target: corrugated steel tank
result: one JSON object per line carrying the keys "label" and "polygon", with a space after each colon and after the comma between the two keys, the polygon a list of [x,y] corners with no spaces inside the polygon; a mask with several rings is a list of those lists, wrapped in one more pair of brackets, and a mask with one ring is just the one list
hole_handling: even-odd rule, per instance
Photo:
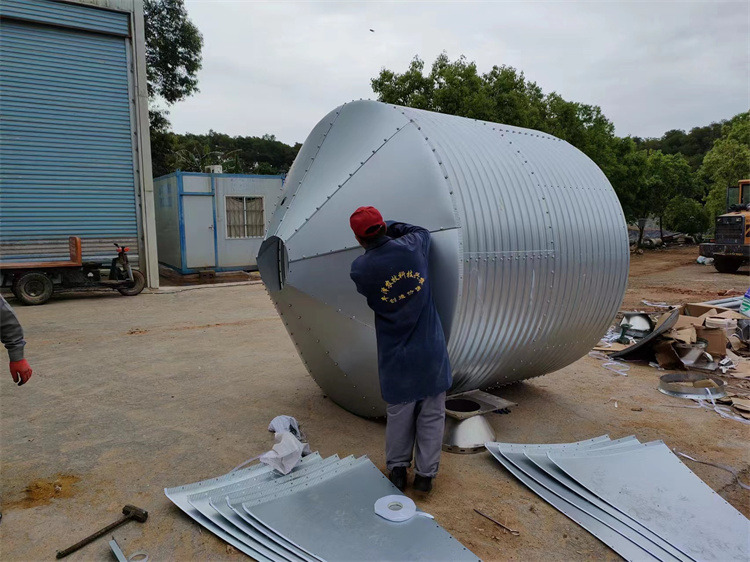
{"label": "corrugated steel tank", "polygon": [[338,107],[321,120],[308,137],[292,167],[257,261],[263,280],[309,372],[329,397],[346,409],[363,416],[380,416],[385,412],[379,388],[373,314],[349,277],[351,262],[362,252],[349,227],[349,216],[358,206],[373,205],[388,219],[420,225],[432,231],[431,270],[434,297],[443,322],[454,374],[453,392],[492,387],[550,373],[572,363],[590,350],[611,323],[623,298],[628,275],[629,253],[627,229],[620,203],[604,174],[588,157],[567,142],[538,131],[362,100]]}

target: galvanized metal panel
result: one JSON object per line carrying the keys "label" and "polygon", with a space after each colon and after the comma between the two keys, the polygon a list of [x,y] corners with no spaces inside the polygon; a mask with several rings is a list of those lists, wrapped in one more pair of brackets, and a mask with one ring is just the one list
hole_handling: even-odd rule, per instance
{"label": "galvanized metal panel", "polygon": [[94,9],[86,6],[50,0],[3,0],[0,4],[0,17],[19,19],[42,24],[47,24],[103,33],[125,36],[130,34],[129,26],[130,20],[128,13],[114,11],[102,9]]}
{"label": "galvanized metal panel", "polygon": [[[134,167],[127,46],[124,38],[49,26],[40,26],[3,18],[0,22],[0,146],[0,240],[4,247],[31,241],[67,244],[67,236],[76,235],[83,239],[84,260],[97,260],[104,255],[88,250],[95,240],[134,241],[138,236]],[[53,2],[15,2],[3,2],[3,10],[17,10],[34,5],[40,14],[47,13],[54,22],[65,24],[59,10],[71,9],[72,18],[93,30],[89,23],[99,21],[104,27],[128,20],[130,15]],[[19,255],[4,253],[3,258],[28,259]]]}
{"label": "galvanized metal panel", "polygon": [[625,451],[549,452],[547,457],[572,478],[615,508],[640,523],[695,560],[746,561],[750,558],[750,521],[701,480],[673,454],[663,442],[645,443],[637,450]]}
{"label": "galvanized metal panel", "polygon": [[[234,507],[245,506],[252,506],[281,498],[329,479],[338,477],[339,475],[356,467],[371,462],[365,457],[357,458],[350,456],[343,459],[334,460],[330,457],[320,462],[304,473],[290,474],[276,480],[261,483],[254,487],[224,496],[228,504]],[[215,496],[214,499],[220,499]]]}
{"label": "galvanized metal panel", "polygon": [[258,471],[252,476],[231,482],[223,486],[202,491],[189,495],[187,499],[192,506],[219,527],[241,540],[246,544],[270,557],[295,562],[301,561],[314,562],[315,558],[308,556],[291,546],[270,538],[265,533],[254,528],[228,507],[226,496],[241,490],[247,490],[269,483],[277,484],[284,479],[299,477],[319,469],[321,466],[337,462],[339,457],[335,455],[323,460],[315,453],[303,458],[288,476],[282,476],[274,470]]}
{"label": "galvanized metal panel", "polygon": [[400,493],[371,462],[357,464],[333,477],[298,489],[292,493],[256,504],[243,503],[245,510],[291,541],[328,561],[379,560],[477,561],[477,557],[431,519],[417,516],[405,522],[395,523],[387,521],[374,513],[374,502],[383,496]]}
{"label": "galvanized metal panel", "polygon": [[242,552],[260,561],[271,562],[275,559],[267,557],[238,539],[217,525],[194,508],[187,499],[189,495],[201,489],[205,490],[223,485],[259,472],[267,472],[271,469],[265,465],[257,465],[246,469],[237,471],[221,476],[192,484],[170,488],[165,488],[165,495],[178,507],[190,517],[202,526],[227,542]]}
{"label": "galvanized metal panel", "polygon": [[246,516],[243,510],[239,512],[230,506],[229,496],[243,490],[247,493],[251,489],[278,485],[291,479],[307,475],[333,463],[340,462],[337,455],[322,460],[318,457],[312,460],[310,455],[303,458],[298,466],[294,468],[288,476],[282,476],[273,472],[263,478],[259,477],[232,485],[194,495],[189,497],[190,503],[219,526],[231,533],[241,538],[246,536],[270,549],[285,560],[314,562],[317,558],[306,553],[282,538],[272,533],[260,523]]}
{"label": "galvanized metal panel", "polygon": [[[599,519],[589,514],[576,500],[573,494],[550,478],[545,478],[545,473],[537,468],[520,453],[503,453],[496,447],[491,446],[487,449],[508,471],[539,496],[568,517],[580,525],[628,561],[652,561],[660,560],[612,527],[618,525],[614,521],[611,526],[605,524]],[[598,513],[602,518],[606,518],[606,514]],[[516,461],[522,465],[518,466]]]}
{"label": "galvanized metal panel", "polygon": [[547,456],[548,449],[535,452],[525,450],[524,455],[541,470],[547,473],[550,478],[576,494],[589,503],[613,517],[654,544],[656,548],[650,548],[649,551],[661,560],[678,560],[682,562],[689,562],[694,559],[684,554],[647,528],[633,519],[618,511],[579,484],[556,466]]}
{"label": "galvanized metal panel", "polygon": [[[359,415],[382,415],[385,408],[376,391],[361,400],[356,393],[342,391],[335,386],[377,388],[375,337],[350,329],[352,317],[369,318],[361,312],[364,300],[348,282],[343,254],[358,255],[347,217],[360,205],[377,205],[387,218],[423,225],[433,232],[433,253],[443,257],[437,268],[432,264],[433,289],[446,333],[454,378],[453,391],[484,388],[542,375],[564,367],[585,354],[607,328],[623,297],[629,262],[628,238],[622,208],[604,175],[588,157],[567,143],[541,132],[372,102],[352,102],[333,111],[316,126],[299,153],[266,239],[280,238],[280,261],[269,258],[259,265],[264,278],[287,277],[284,288],[268,287],[280,311],[308,296],[334,309],[325,321],[304,317],[305,327],[291,335],[306,364],[325,371],[313,377],[336,402]],[[318,348],[333,332],[345,339],[336,346],[355,349],[374,364],[355,363],[352,370],[332,369]],[[317,276],[298,277],[295,271],[317,271]],[[335,354],[335,348],[324,348],[323,354]],[[437,234],[454,231],[453,238]],[[297,322],[288,322],[290,333]]]}

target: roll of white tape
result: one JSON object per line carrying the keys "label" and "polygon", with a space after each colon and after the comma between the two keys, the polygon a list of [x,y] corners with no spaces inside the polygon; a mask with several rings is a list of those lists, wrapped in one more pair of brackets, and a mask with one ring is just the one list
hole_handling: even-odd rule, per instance
{"label": "roll of white tape", "polygon": [[374,509],[376,514],[390,521],[397,522],[402,522],[407,521],[416,515],[427,517],[432,519],[433,517],[427,513],[418,511],[414,502],[406,496],[400,495],[389,495],[380,498],[375,502]]}
{"label": "roll of white tape", "polygon": [[411,519],[416,514],[416,506],[414,502],[406,496],[398,495],[388,495],[377,500],[374,507],[376,514],[390,521],[401,522]]}

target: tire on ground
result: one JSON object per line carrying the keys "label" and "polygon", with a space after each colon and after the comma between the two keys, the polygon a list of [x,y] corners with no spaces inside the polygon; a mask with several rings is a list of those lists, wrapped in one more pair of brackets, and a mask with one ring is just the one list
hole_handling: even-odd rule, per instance
{"label": "tire on ground", "polygon": [[14,284],[15,289],[14,293],[21,302],[26,305],[40,305],[46,303],[52,296],[54,289],[51,279],[45,274],[38,272],[29,272],[20,276]]}
{"label": "tire on ground", "polygon": [[733,273],[737,271],[742,264],[743,260],[742,258],[738,258],[725,256],[714,256],[714,266],[717,271],[721,273]]}
{"label": "tire on ground", "polygon": [[134,296],[140,294],[145,287],[146,281],[144,276],[139,270],[132,270],[134,280],[132,286],[128,287],[121,287],[117,289],[122,295],[127,296]]}

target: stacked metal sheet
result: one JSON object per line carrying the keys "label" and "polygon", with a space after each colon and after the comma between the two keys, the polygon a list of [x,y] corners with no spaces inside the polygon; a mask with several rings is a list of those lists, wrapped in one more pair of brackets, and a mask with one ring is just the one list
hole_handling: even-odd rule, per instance
{"label": "stacked metal sheet", "polygon": [[600,539],[627,560],[702,561],[750,560],[750,522],[687,468],[662,441],[640,443],[634,436],[611,441],[607,435],[574,443],[531,445],[487,442],[486,447],[501,464],[539,496]]}
{"label": "stacked metal sheet", "polygon": [[336,455],[324,459],[316,452],[302,459],[289,475],[282,475],[265,465],[258,465],[216,478],[165,490],[167,497],[194,520],[241,551],[261,562],[274,561],[297,562],[368,560],[427,560],[476,561],[477,557],[430,518],[417,516],[404,522],[394,523],[375,515],[374,504],[379,498],[399,492],[367,457],[339,459]]}

